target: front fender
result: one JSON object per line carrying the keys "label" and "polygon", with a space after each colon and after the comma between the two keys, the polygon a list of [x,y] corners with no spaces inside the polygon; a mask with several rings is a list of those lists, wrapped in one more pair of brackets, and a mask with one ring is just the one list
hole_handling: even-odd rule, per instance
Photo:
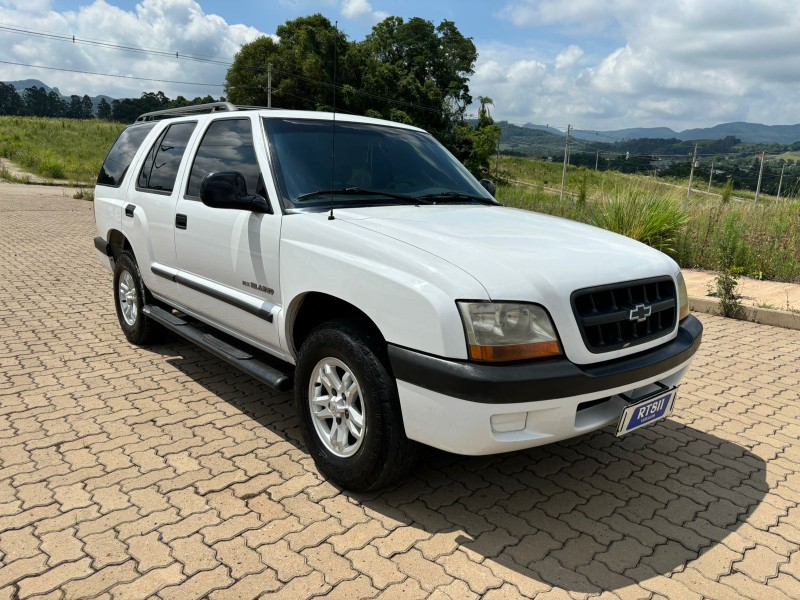
{"label": "front fender", "polygon": [[438,356],[467,359],[465,335],[455,301],[459,299],[489,300],[487,292],[475,278],[454,265],[420,249],[365,229],[354,227],[342,219],[328,221],[326,215],[313,214],[291,215],[284,219],[281,244],[281,282],[284,304],[288,308],[286,323],[291,323],[293,307],[300,303],[305,293],[320,292],[343,300],[359,308],[377,325],[387,342]]}

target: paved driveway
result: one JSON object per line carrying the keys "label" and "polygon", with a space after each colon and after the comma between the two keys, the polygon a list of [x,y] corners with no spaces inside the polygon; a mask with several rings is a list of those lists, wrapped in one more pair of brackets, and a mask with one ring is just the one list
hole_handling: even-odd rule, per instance
{"label": "paved driveway", "polygon": [[0,598],[160,597],[165,598],[253,598],[265,593],[294,599],[309,597],[497,598],[542,597],[797,598],[800,594],[800,405],[800,333],[702,315],[707,335],[671,419],[618,441],[609,431],[538,449],[495,457],[463,458],[432,452],[411,478],[391,490],[365,495],[345,494],[321,479],[298,439],[297,423],[287,395],[274,396],[263,386],[180,340],[147,351],[129,346],[120,334],[112,306],[110,275],[99,268],[93,254],[91,204],[66,197],[60,189],[0,185]]}

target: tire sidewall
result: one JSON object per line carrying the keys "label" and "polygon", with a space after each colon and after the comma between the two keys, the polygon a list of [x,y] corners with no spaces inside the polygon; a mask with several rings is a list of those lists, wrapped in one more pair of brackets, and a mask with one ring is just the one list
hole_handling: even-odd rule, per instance
{"label": "tire sidewall", "polygon": [[[296,370],[295,398],[297,410],[308,449],[321,471],[329,478],[345,487],[356,488],[365,487],[385,458],[385,427],[387,406],[396,399],[396,386],[375,356],[364,347],[356,343],[346,330],[334,328],[320,328],[312,333],[303,345]],[[364,434],[360,448],[350,457],[338,457],[329,450],[320,438],[313,421],[308,398],[310,382],[315,366],[324,358],[335,358],[343,362],[354,375],[359,384],[365,415]]]}
{"label": "tire sidewall", "polygon": [[[145,316],[142,311],[145,304],[145,295],[144,284],[142,280],[140,271],[136,262],[127,252],[123,252],[116,261],[113,280],[114,299],[115,307],[119,323],[126,337],[130,342],[135,343],[142,339],[145,333]],[[119,281],[121,276],[124,271],[128,271],[133,279],[136,292],[137,309],[137,316],[133,325],[129,325],[123,317],[119,295]]]}

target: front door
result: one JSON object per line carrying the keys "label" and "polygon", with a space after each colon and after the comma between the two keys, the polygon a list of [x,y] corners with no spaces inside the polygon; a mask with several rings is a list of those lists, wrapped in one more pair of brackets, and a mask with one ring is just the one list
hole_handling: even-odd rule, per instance
{"label": "front door", "polygon": [[[179,270],[176,278],[183,306],[221,328],[282,357],[277,322],[280,300],[278,253],[280,237],[281,211],[276,199],[270,199],[264,184],[261,164],[267,165],[263,136],[253,134],[255,124],[249,116],[212,120],[203,134],[192,163],[185,188],[176,205],[175,226],[175,243]],[[261,195],[270,201],[274,214],[262,214],[244,210],[211,208],[200,202],[200,183],[209,172],[238,171],[243,175],[247,184],[247,193]]]}

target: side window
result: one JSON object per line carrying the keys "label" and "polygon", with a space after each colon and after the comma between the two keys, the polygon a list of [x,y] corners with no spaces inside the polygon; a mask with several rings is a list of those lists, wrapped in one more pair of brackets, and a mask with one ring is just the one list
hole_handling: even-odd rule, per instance
{"label": "side window", "polygon": [[139,188],[159,191],[172,192],[178,169],[189,139],[196,125],[195,121],[171,124],[150,150],[141,170],[137,184]]}
{"label": "side window", "polygon": [[238,171],[244,176],[247,186],[247,193],[260,195],[266,198],[266,192],[254,148],[250,119],[222,119],[213,121],[206,131],[197,151],[190,173],[186,196],[199,198],[201,180],[210,173],[225,171]]}
{"label": "side window", "polygon": [[129,126],[121,132],[108,154],[102,166],[96,184],[115,187],[120,186],[133,159],[143,140],[156,124],[152,122],[144,124]]}

